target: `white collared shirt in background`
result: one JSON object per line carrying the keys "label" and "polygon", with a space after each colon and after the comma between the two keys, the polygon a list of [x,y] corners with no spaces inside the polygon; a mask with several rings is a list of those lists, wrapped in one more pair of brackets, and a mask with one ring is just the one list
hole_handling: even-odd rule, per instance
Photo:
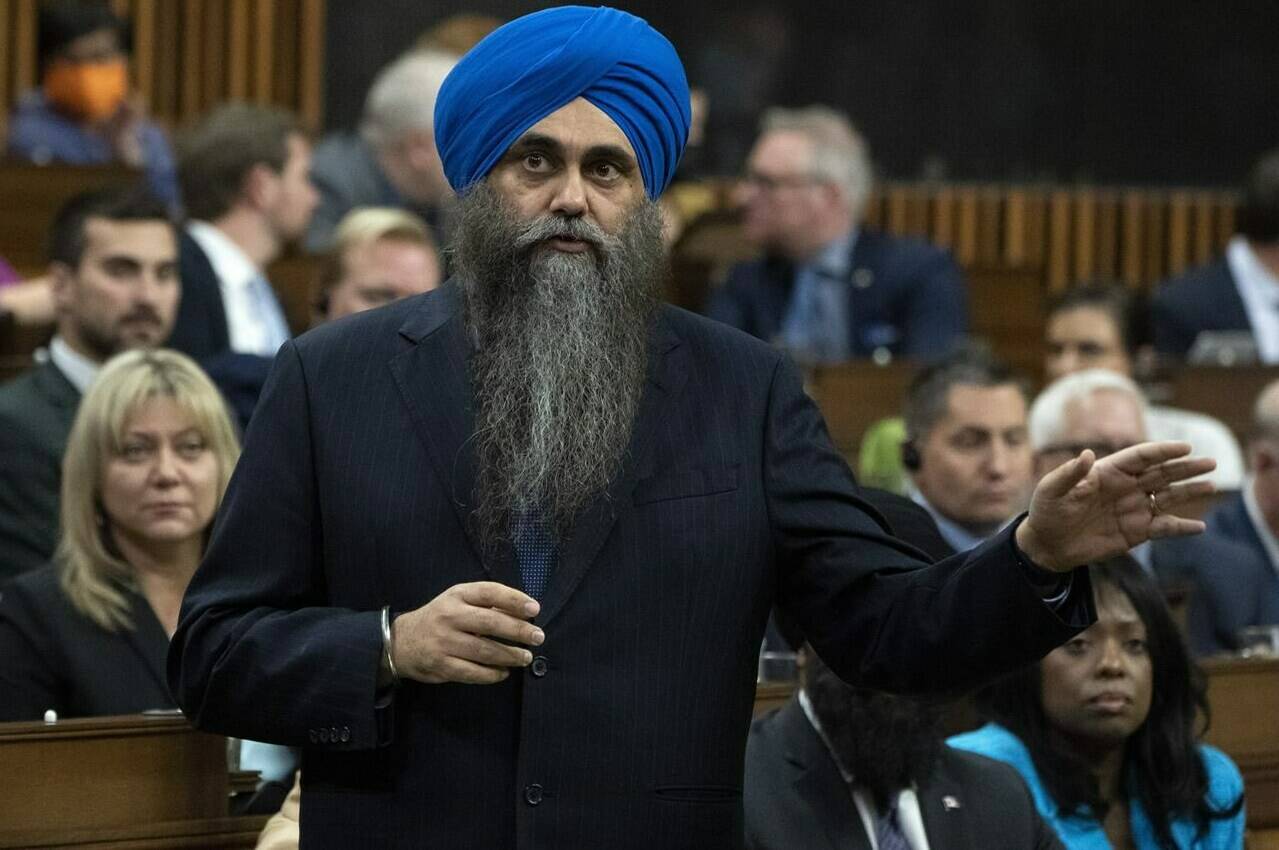
{"label": "white collared shirt in background", "polygon": [[1244,305],[1252,329],[1260,361],[1269,364],[1279,363],[1279,279],[1261,261],[1252,250],[1246,238],[1242,236],[1234,236],[1226,249],[1226,259]]}
{"label": "white collared shirt in background", "polygon": [[48,349],[48,357],[67,379],[82,395],[86,393],[101,368],[100,364],[73,350],[60,335],[54,335]]}
{"label": "white collared shirt in background", "polygon": [[1253,475],[1249,475],[1245,480],[1242,490],[1242,497],[1247,515],[1260,539],[1267,554],[1272,568],[1279,572],[1279,541],[1267,523],[1255,496]]}
{"label": "white collared shirt in background", "polygon": [[205,253],[218,279],[226,316],[230,349],[236,352],[273,357],[288,338],[287,321],[277,298],[272,293],[262,304],[254,289],[257,278],[265,279],[264,274],[229,237],[215,226],[204,221],[192,220],[186,224],[187,231]]}
{"label": "white collared shirt in background", "polygon": [[[872,850],[879,850],[876,836],[878,817],[877,807],[872,797],[855,784],[855,779],[840,762],[822,728],[805,691],[801,689],[798,695],[799,702],[807,718],[829,751],[844,780],[850,787],[854,804],[860,816]],[[898,826],[912,850],[930,850],[916,792],[912,786],[899,792],[896,803]]]}

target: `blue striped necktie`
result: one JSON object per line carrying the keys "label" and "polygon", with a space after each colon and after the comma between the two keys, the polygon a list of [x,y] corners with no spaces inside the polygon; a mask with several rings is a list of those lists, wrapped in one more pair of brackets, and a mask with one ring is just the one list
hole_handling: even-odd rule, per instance
{"label": "blue striped necktie", "polygon": [[524,590],[535,599],[541,599],[556,561],[556,548],[554,539],[540,509],[534,509],[517,515],[514,520],[513,534],[518,565]]}
{"label": "blue striped necktie", "polygon": [[898,809],[896,801],[888,810],[878,818],[876,830],[876,841],[878,850],[913,850],[900,828],[897,815]]}

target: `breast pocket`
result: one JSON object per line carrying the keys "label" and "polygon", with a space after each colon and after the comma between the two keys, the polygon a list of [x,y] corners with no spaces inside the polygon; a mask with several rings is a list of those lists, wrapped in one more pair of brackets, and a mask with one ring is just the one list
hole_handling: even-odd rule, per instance
{"label": "breast pocket", "polygon": [[633,504],[637,506],[650,503],[707,496],[734,491],[738,488],[739,469],[737,464],[711,466],[666,472],[640,480],[633,491]]}

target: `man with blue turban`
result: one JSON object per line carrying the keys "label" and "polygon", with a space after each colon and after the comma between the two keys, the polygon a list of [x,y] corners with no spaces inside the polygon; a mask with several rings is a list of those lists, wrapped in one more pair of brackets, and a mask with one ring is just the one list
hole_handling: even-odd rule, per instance
{"label": "man with blue turban", "polygon": [[168,679],[181,706],[203,729],[303,747],[301,847],[735,850],[742,845],[742,761],[755,684],[756,654],[774,602],[787,609],[831,668],[850,681],[886,689],[958,688],[1034,660],[1092,620],[1088,577],[1070,569],[1145,539],[1199,529],[1169,512],[1201,488],[1176,483],[1209,467],[1177,444],[1147,444],[1097,461],[1089,452],[1043,479],[1030,513],[979,548],[929,567],[864,501],[793,367],[771,347],[726,327],[658,303],[663,267],[657,199],[673,175],[688,127],[688,86],[673,47],[642,20],[614,9],[566,7],[537,12],[498,29],[461,60],[439,94],[435,127],[446,174],[462,198],[453,280],[438,290],[320,327],[282,347],[171,644]]}

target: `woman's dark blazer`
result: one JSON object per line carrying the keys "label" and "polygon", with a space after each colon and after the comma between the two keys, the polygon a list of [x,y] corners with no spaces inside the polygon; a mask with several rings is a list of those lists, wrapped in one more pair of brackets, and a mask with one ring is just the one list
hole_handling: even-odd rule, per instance
{"label": "woman's dark blazer", "polygon": [[127,592],[134,628],[109,633],[73,607],[59,584],[57,572],[51,565],[22,575],[0,589],[0,721],[40,720],[47,709],[54,709],[60,717],[115,715],[176,707],[167,687],[164,670],[168,638],[148,603],[137,593]]}

